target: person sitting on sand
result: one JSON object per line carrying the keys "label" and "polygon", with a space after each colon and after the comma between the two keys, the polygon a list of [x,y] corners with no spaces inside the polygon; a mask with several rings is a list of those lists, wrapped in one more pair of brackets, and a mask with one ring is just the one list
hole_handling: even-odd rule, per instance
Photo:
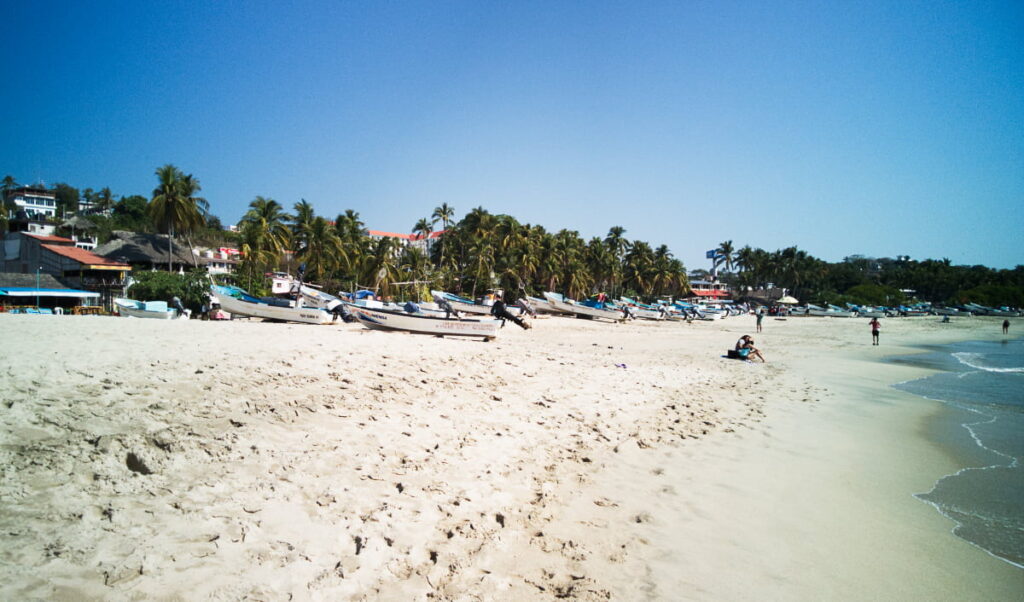
{"label": "person sitting on sand", "polygon": [[752,357],[756,357],[764,363],[767,362],[761,353],[754,345],[754,340],[748,335],[744,335],[737,341],[736,348],[736,352],[739,354],[740,358],[748,360]]}

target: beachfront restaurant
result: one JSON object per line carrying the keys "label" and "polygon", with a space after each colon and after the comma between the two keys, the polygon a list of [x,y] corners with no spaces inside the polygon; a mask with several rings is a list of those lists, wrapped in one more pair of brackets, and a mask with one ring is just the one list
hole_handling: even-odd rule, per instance
{"label": "beachfront restaurant", "polygon": [[[75,241],[63,237],[40,235],[24,232],[13,232],[5,234],[3,254],[0,258],[0,272],[38,278],[40,283],[36,288],[65,289],[98,294],[94,296],[51,296],[51,299],[77,299],[109,309],[115,296],[119,296],[123,290],[125,274],[131,269],[128,264],[99,256],[89,251],[75,246]],[[59,280],[60,286],[42,287],[41,280],[45,274]],[[31,287],[31,284],[9,285],[15,288]],[[55,307],[62,304],[51,301]]]}
{"label": "beachfront restaurant", "polygon": [[687,298],[694,301],[723,301],[730,298],[731,294],[728,288],[724,283],[717,281],[714,282],[701,280],[690,281],[691,293]]}
{"label": "beachfront restaurant", "polygon": [[99,292],[82,290],[73,288],[49,274],[0,273],[0,312],[15,313],[51,313],[64,314],[95,313],[99,308],[97,304],[101,296]]}

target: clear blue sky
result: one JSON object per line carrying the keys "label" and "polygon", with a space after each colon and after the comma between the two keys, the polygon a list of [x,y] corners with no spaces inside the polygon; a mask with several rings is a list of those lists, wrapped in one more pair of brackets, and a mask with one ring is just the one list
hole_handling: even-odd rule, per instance
{"label": "clear blue sky", "polygon": [[669,246],[690,268],[707,267],[703,252],[727,240],[772,250],[794,245],[831,262],[848,255],[932,257],[1007,268],[1024,262],[1024,20],[1023,2],[437,2],[37,2],[4,0],[0,63],[0,175],[149,196],[158,166],[171,162],[199,179],[216,215],[233,224],[256,194],[275,198],[288,208],[302,197],[328,218],[352,207],[370,228],[405,232],[443,201],[455,206],[459,217],[476,205],[554,230],[570,227],[588,239],[620,224],[631,238]]}

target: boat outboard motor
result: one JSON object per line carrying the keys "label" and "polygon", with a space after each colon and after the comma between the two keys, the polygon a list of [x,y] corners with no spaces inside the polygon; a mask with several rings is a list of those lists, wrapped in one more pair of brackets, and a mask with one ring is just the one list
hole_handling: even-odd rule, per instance
{"label": "boat outboard motor", "polygon": [[518,298],[517,304],[521,309],[523,313],[535,318],[536,316],[536,312],[530,304],[525,298]]}

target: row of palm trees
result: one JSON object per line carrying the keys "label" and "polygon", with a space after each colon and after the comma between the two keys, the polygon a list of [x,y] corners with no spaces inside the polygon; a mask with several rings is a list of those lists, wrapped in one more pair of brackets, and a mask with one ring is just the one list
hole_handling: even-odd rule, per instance
{"label": "row of palm trees", "polygon": [[260,274],[284,267],[281,262],[291,248],[296,263],[305,264],[306,279],[350,288],[366,287],[386,296],[424,298],[433,287],[475,296],[495,287],[521,294],[536,294],[545,290],[557,290],[575,298],[601,291],[648,297],[683,294],[689,290],[684,265],[663,245],[653,249],[647,242],[626,240],[623,227],[612,227],[607,237],[584,241],[576,231],[563,230],[551,234],[539,225],[521,224],[512,216],[491,214],[480,206],[454,224],[454,209],[446,203],[436,208],[431,217],[418,220],[412,229],[416,240],[427,240],[439,223],[444,234],[432,239],[429,257],[422,246],[406,245],[391,237],[370,238],[356,212],[349,210],[330,221],[316,215],[307,201],[299,201],[290,214],[275,200],[257,196],[240,223],[243,258],[241,277],[250,287],[260,282]]}
{"label": "row of palm trees", "polygon": [[[598,292],[646,297],[686,294],[689,288],[684,265],[663,244],[655,248],[646,242],[626,240],[624,227],[612,227],[605,238],[583,239],[578,232],[564,229],[551,234],[541,225],[522,224],[510,215],[495,215],[478,206],[455,223],[455,209],[446,202],[435,208],[430,217],[418,220],[412,229],[416,240],[429,240],[432,245],[407,245],[392,237],[370,237],[358,214],[350,209],[330,220],[317,214],[309,202],[301,199],[289,212],[275,199],[256,196],[240,222],[241,278],[248,287],[260,289],[265,273],[304,264],[306,280],[349,288],[366,287],[386,296],[422,298],[434,287],[475,296],[494,287],[529,295],[552,289],[577,299]],[[186,237],[203,226],[210,204],[197,194],[202,190],[197,179],[170,164],[156,169],[158,182],[148,210],[160,232]],[[439,224],[444,235],[430,237]],[[282,263],[294,258],[294,264]]]}
{"label": "row of palm trees", "polygon": [[775,286],[789,289],[792,294],[798,296],[806,293],[817,292],[824,283],[829,273],[829,264],[794,246],[770,252],[763,249],[746,246],[735,250],[732,240],[720,243],[715,252],[714,266],[723,266],[727,272],[722,278],[738,289],[761,289],[771,284]]}

